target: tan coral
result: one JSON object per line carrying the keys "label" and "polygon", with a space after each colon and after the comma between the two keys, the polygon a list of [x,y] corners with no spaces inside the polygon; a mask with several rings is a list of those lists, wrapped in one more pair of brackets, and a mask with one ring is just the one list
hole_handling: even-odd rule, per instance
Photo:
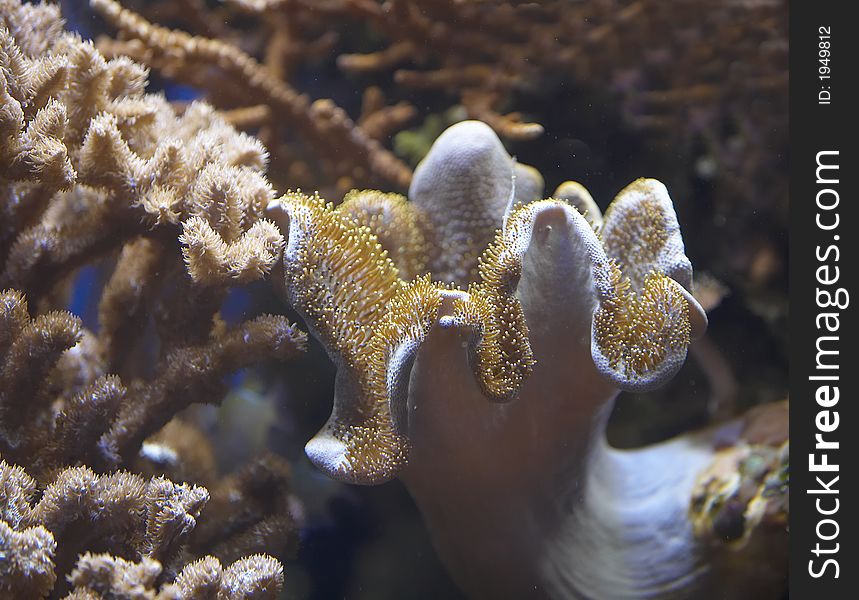
{"label": "tan coral", "polygon": [[[5,33],[4,57],[19,66],[9,72],[19,73],[14,91],[34,88],[43,106],[24,132],[22,119],[10,121],[10,135],[18,135],[8,148],[16,157],[8,167],[12,176],[23,158],[40,181],[39,187],[16,187],[10,192],[21,199],[2,203],[9,212],[0,241],[4,262],[0,277],[6,285],[27,289],[31,296],[44,292],[40,287],[56,272],[78,265],[117,246],[126,238],[149,233],[148,228],[168,227],[195,215],[204,218],[230,245],[252,228],[273,193],[262,172],[267,164],[267,152],[258,141],[232,129],[209,108],[194,103],[179,116],[162,97],[145,94],[146,70],[123,56],[108,61],[89,43],[69,34],[57,34],[56,39],[40,42],[41,56],[25,57],[15,45],[16,40]],[[245,282],[265,272],[265,249],[250,241],[253,237],[234,248],[221,272],[232,270],[225,279],[237,278]],[[51,183],[49,172],[28,157],[55,155],[62,149],[70,170],[65,184]],[[4,108],[36,107],[32,97],[4,102]],[[63,195],[55,195],[56,187],[67,187],[74,179],[91,187],[78,187]],[[39,85],[26,79],[50,67],[56,69],[56,76],[39,78]],[[26,18],[27,8],[10,12],[10,23]],[[58,15],[48,12],[44,19],[59,23]]]}
{"label": "tan coral", "polygon": [[195,37],[184,32],[171,30],[154,25],[110,0],[92,0],[91,4],[117,27],[130,36],[141,40],[154,55],[153,59],[167,64],[167,69],[184,72],[198,64],[209,64],[223,70],[236,80],[256,91],[258,95],[278,111],[288,116],[293,126],[304,133],[307,142],[315,147],[321,159],[326,159],[325,151],[329,146],[329,140],[338,142],[348,154],[347,160],[333,164],[334,176],[349,176],[357,181],[379,179],[388,181],[398,187],[407,185],[411,175],[407,167],[356,126],[344,111],[329,101],[309,102],[305,96],[300,95],[285,82],[274,77],[262,66],[238,48],[218,40]]}
{"label": "tan coral", "polygon": [[251,553],[264,552],[278,559],[287,559],[297,551],[297,525],[293,514],[296,499],[291,490],[292,472],[287,462],[282,457],[266,454],[245,465],[238,471],[223,478],[211,487],[211,497],[206,510],[207,518],[196,527],[190,539],[189,548],[197,554],[207,553],[227,564]]}
{"label": "tan coral", "polygon": [[[169,579],[189,559],[186,542],[209,495],[203,487],[172,482],[154,468],[146,478],[118,469],[141,465],[146,441],[191,402],[219,402],[224,396],[223,378],[229,372],[269,358],[286,359],[302,351],[306,336],[281,316],[263,315],[228,328],[217,315],[227,287],[264,277],[280,248],[282,237],[261,215],[274,192],[265,175],[268,153],[259,141],[234,130],[210,107],[195,102],[179,113],[161,96],[145,93],[147,69],[124,57],[107,60],[89,43],[64,30],[56,7],[1,0],[0,5],[0,163],[0,287],[0,452],[5,462],[0,462],[0,537],[5,559],[0,570],[0,595],[88,598],[125,593],[145,597],[168,596]],[[242,539],[224,541],[224,552],[231,551],[229,597],[277,596],[283,578],[278,560],[257,555],[277,539],[289,552],[295,533],[289,512],[260,516],[261,525]],[[100,300],[98,333],[83,328],[80,319],[65,310],[76,269],[97,259],[112,271]],[[182,222],[199,223],[217,238],[218,257],[196,284],[182,259]],[[138,360],[155,346],[157,354]],[[200,544],[198,557],[210,549]]]}
{"label": "tan coral", "polygon": [[[64,469],[47,488],[38,503],[31,505],[36,483],[20,469],[0,461],[0,489],[3,511],[0,515],[0,546],[7,558],[0,569],[0,591],[27,597],[45,597],[49,592],[61,593],[66,584],[54,585],[59,576],[67,575],[71,590],[69,598],[112,597],[119,594],[125,597],[156,598],[196,598],[206,580],[228,598],[276,598],[283,583],[282,565],[270,555],[254,554],[233,561],[224,570],[215,556],[206,556],[186,566],[172,583],[164,584],[163,566],[170,565],[196,525],[196,520],[209,497],[204,487],[179,485],[155,476],[147,482],[135,475],[123,472],[100,476],[83,467]],[[89,547],[114,540],[124,557],[88,552]]]}
{"label": "tan coral", "polygon": [[177,577],[175,584],[169,588],[170,597],[177,597],[182,600],[190,600],[203,597],[221,597],[231,600],[257,599],[264,600],[276,600],[283,583],[283,568],[276,560],[263,555],[255,555],[236,561],[224,568],[218,559],[211,557],[205,557],[186,566]]}
{"label": "tan coral", "polygon": [[183,252],[190,275],[195,281],[211,285],[216,284],[241,283],[256,280],[270,270],[275,261],[283,241],[282,236],[273,223],[265,220],[258,221],[235,241],[228,243],[201,217],[193,217],[183,224],[183,233],[178,240],[184,245]]}
{"label": "tan coral", "polygon": [[53,568],[52,559],[56,544],[49,531],[40,526],[28,528],[21,531],[15,531],[4,521],[0,519],[0,552],[4,557],[3,564],[0,568],[0,593],[12,597],[29,597],[38,598],[45,597],[53,587],[56,578]]}
{"label": "tan coral", "polygon": [[77,343],[81,335],[81,320],[65,312],[52,312],[30,320],[27,314],[27,303],[21,294],[13,290],[6,290],[0,296],[5,324],[5,345],[0,346],[0,386],[0,446],[5,452],[27,450],[26,445],[30,441],[27,432],[33,421],[41,417],[49,410],[51,398],[44,393],[44,383],[47,375],[57,362],[63,352]]}
{"label": "tan coral", "polygon": [[[39,181],[53,189],[65,188],[75,180],[75,173],[63,142],[68,122],[66,107],[51,97],[68,85],[69,67],[64,57],[44,56],[29,56],[21,50],[4,22],[0,28],[0,63],[4,68],[0,80],[0,99],[2,106],[0,113],[0,160],[4,166],[4,179]],[[19,10],[18,18],[25,18],[27,10]],[[58,20],[58,15],[53,14],[47,18]]]}

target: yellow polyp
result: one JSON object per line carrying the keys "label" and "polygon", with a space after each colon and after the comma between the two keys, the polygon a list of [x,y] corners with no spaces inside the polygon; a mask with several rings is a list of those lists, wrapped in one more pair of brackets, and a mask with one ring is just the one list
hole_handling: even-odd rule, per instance
{"label": "yellow polyp", "polygon": [[339,448],[337,462],[328,464],[346,479],[356,482],[374,482],[389,479],[405,464],[408,456],[408,440],[396,430],[391,406],[399,377],[408,378],[415,351],[436,321],[441,298],[440,289],[426,275],[408,283],[400,279],[397,268],[369,229],[357,223],[347,212],[334,209],[319,198],[293,193],[282,199],[290,208],[291,247],[285,262],[285,274],[296,308],[300,309],[357,387],[351,393],[355,396],[340,398],[324,436],[332,442],[319,441],[319,448]]}
{"label": "yellow polyp", "polygon": [[430,247],[427,235],[429,223],[421,210],[402,195],[371,190],[353,190],[346,195],[342,204],[338,205],[337,211],[348,215],[359,225],[366,226],[377,238],[379,242],[397,266],[401,277],[407,280],[425,273]]}
{"label": "yellow polyp", "polygon": [[636,293],[632,288],[629,279],[622,273],[616,262],[611,264],[612,291],[604,297],[594,316],[596,340],[612,369],[621,373],[628,378],[642,377],[653,371],[671,354],[684,351],[690,341],[691,327],[689,319],[689,307],[676,282],[663,274],[653,270],[645,276],[642,290]]}
{"label": "yellow polyp", "polygon": [[[666,215],[657,200],[653,198],[645,180],[637,180],[619,193],[617,199],[632,194],[643,194],[643,198],[635,204],[635,210],[625,210],[622,214],[622,224],[612,228],[611,235],[600,235],[605,250],[608,257],[618,262],[620,269],[630,280],[633,286],[637,289],[641,287],[650,267],[658,258],[669,240],[669,234]],[[609,223],[613,221],[613,215],[618,209],[617,202],[612,202],[605,215],[604,222]]]}
{"label": "yellow polyp", "polygon": [[402,285],[395,265],[386,255],[374,235],[366,228],[358,228],[348,216],[336,211],[317,196],[308,196],[298,193],[290,193],[285,198],[292,208],[290,228],[296,227],[302,232],[295,255],[290,262],[296,268],[287,268],[287,277],[292,279],[291,285],[297,305],[315,322],[325,341],[348,360],[359,360],[362,336],[356,336],[362,325],[376,322],[383,316],[386,305]]}
{"label": "yellow polyp", "polygon": [[525,379],[531,374],[535,362],[529,341],[529,331],[520,302],[513,294],[521,272],[521,257],[514,247],[524,234],[523,225],[530,216],[534,205],[526,205],[517,209],[510,218],[504,231],[499,231],[495,239],[484,252],[479,261],[480,281],[469,286],[468,297],[455,301],[453,317],[459,324],[472,328],[475,335],[471,350],[471,358],[479,386],[485,395],[494,401],[506,401],[515,397]]}
{"label": "yellow polyp", "polygon": [[391,413],[392,394],[397,392],[389,387],[393,370],[395,380],[398,373],[402,373],[407,380],[410,367],[399,363],[400,355],[396,353],[400,346],[418,345],[434,325],[441,300],[438,287],[426,276],[404,285],[388,307],[389,311],[384,319],[377,324],[361,358],[361,371],[357,374],[361,388],[360,402],[351,403],[343,420],[334,423],[331,434],[345,446],[343,466],[355,474],[360,474],[360,481],[377,481],[389,479],[406,464],[408,457],[408,439],[396,430]]}

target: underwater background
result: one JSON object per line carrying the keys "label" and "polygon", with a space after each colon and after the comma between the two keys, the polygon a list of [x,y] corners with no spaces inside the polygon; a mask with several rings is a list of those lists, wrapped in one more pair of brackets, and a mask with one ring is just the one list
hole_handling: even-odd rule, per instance
{"label": "underwater background", "polygon": [[[544,197],[568,178],[585,184],[602,211],[620,189],[640,176],[658,179],[670,190],[696,280],[695,295],[709,316],[708,333],[691,347],[689,359],[669,384],[653,393],[622,393],[609,423],[609,442],[624,449],[642,446],[739,415],[749,408],[787,398],[788,96],[787,0],[589,0],[556,2],[313,0],[122,0],[122,5],[150,23],[219,42],[254,60],[272,81],[255,81],[216,50],[196,56],[157,48],[157,40],[118,23],[112,8],[96,10],[84,1],[60,1],[66,27],[91,40],[106,59],[124,54],[149,67],[147,92],[161,93],[179,112],[196,100],[207,100],[237,129],[259,138],[270,154],[266,174],[277,195],[291,189],[314,191],[336,205],[352,187],[405,193],[410,173],[446,126],[471,117],[489,123],[518,162],[537,168],[545,180]],[[255,360],[222,381],[223,402],[184,408],[176,417],[200,434],[196,450],[217,480],[269,452],[288,461],[292,541],[272,553],[284,563],[284,598],[464,598],[443,569],[410,494],[398,480],[379,486],[351,486],[333,481],[310,465],[303,447],[330,416],[335,369],[322,346],[311,336],[304,351],[283,362]],[[65,287],[45,294],[46,301],[80,316],[84,328],[99,333],[100,302],[119,256],[116,248],[63,274]],[[300,317],[279,298],[266,279],[225,289],[219,314],[226,328],[263,314],[283,315],[304,329]],[[120,365],[124,377],[150,374],[158,344],[150,315],[121,333],[138,346]],[[288,111],[290,92],[305,98],[308,117]]]}

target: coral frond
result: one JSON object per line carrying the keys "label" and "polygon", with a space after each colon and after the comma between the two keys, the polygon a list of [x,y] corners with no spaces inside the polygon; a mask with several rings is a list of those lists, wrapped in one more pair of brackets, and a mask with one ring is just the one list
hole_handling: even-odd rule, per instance
{"label": "coral frond", "polygon": [[470,357],[479,385],[488,398],[497,402],[508,401],[515,397],[524,380],[531,374],[535,362],[529,341],[529,330],[518,298],[514,295],[522,272],[522,258],[530,243],[532,210],[520,209],[513,213],[480,258],[479,267],[480,281],[470,286],[466,298],[455,300],[452,324],[471,328],[474,332],[470,346]]}
{"label": "coral frond", "polygon": [[[667,197],[667,192],[662,184],[653,180],[640,179],[622,190],[610,205],[605,215],[601,236],[607,255],[618,263],[619,268],[629,279],[634,290],[642,289],[646,276],[655,269],[667,274],[682,269],[687,272],[692,267],[684,255],[677,256],[677,248],[668,248],[671,236],[678,235],[679,229],[672,209],[669,214],[670,201]],[[684,262],[683,266],[671,264],[678,260]]]}
{"label": "coral frond", "polygon": [[369,229],[356,226],[350,216],[336,211],[317,196],[307,196],[300,193],[290,193],[279,200],[288,213],[289,238],[284,253],[284,267],[290,303],[303,313],[326,343],[328,349],[348,366],[354,368],[361,364],[365,346],[372,335],[372,324],[381,321],[389,303],[403,285],[396,267]]}
{"label": "coral frond", "polygon": [[628,277],[633,291],[641,291],[650,272],[658,272],[676,281],[690,308],[691,334],[693,338],[699,337],[706,330],[707,320],[706,313],[691,293],[692,281],[692,264],[686,256],[682,237],[672,201],[665,186],[657,180],[641,178],[620,191],[606,211],[600,235],[608,257],[616,262],[624,276]]}
{"label": "coral frond", "polygon": [[504,212],[513,193],[514,164],[496,135],[486,124],[475,121],[464,121],[450,127],[434,143],[430,151],[416,169],[408,196],[428,217],[437,243],[444,243],[444,251],[430,258],[430,271],[436,280],[463,285],[478,280],[477,266],[480,255],[493,239],[496,231],[501,225]]}
{"label": "coral frond", "polygon": [[291,193],[270,207],[270,211],[285,211],[290,237],[284,255],[284,271],[287,295],[322,340],[339,369],[333,413],[328,423],[307,446],[307,453],[315,463],[332,476],[356,483],[375,483],[392,478],[407,460],[407,440],[396,428],[395,413],[401,412],[415,353],[435,321],[441,300],[439,290],[425,276],[408,284],[399,279],[397,268],[369,229],[359,225],[345,212],[335,210],[318,198]]}
{"label": "coral frond", "polygon": [[563,200],[575,207],[578,211],[591,225],[595,231],[599,231],[603,223],[603,215],[597,204],[589,192],[582,184],[572,181],[565,181],[558,186],[551,197],[556,199]]}

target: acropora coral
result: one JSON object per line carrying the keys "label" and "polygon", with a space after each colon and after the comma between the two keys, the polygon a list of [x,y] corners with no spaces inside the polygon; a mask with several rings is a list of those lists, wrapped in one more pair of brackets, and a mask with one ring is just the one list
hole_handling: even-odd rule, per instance
{"label": "acropora coral", "polygon": [[[201,29],[199,36],[154,24],[112,0],[90,2],[123,37],[94,45],[65,30],[56,6],[0,0],[0,558],[0,595],[25,598],[276,598],[283,585],[283,563],[297,551],[296,504],[286,460],[267,454],[224,476],[215,465],[211,443],[186,409],[197,404],[218,404],[229,390],[228,375],[267,360],[289,361],[305,349],[309,337],[283,316],[263,314],[234,324],[220,314],[231,289],[267,279],[327,352],[336,369],[331,417],[305,448],[310,461],[334,480],[367,486],[401,478],[422,513],[439,554],[457,584],[471,597],[636,598],[779,597],[786,583],[788,452],[785,403],[637,450],[616,450],[606,440],[607,420],[619,391],[651,391],[671,381],[708,325],[668,187],[653,178],[638,178],[618,193],[605,212],[581,183],[565,181],[546,199],[540,170],[512,159],[498,136],[532,138],[543,127],[501,107],[517,93],[570,66],[580,78],[597,80],[602,63],[586,51],[608,44],[605,60],[632,55],[651,27],[677,14],[646,2],[560,3],[345,1],[232,1],[223,10],[271,18],[268,34],[254,46],[198,3],[181,16]],[[355,122],[329,98],[311,101],[287,82],[299,63],[333,52],[336,36],[314,36],[321,26],[338,19],[362,19],[384,34],[385,46],[376,52],[341,53],[337,64],[350,73],[389,70],[410,62],[421,68],[396,70],[397,86],[454,91],[471,118],[446,129],[413,172],[382,143],[416,114],[408,102],[389,105],[381,88],[367,87]],[[666,104],[687,97],[720,111],[734,99],[735,88],[659,78],[672,72],[656,50],[644,58],[643,73],[670,88],[647,101]],[[67,309],[82,266],[100,268],[97,319],[92,326]],[[207,91],[217,107],[201,101],[182,103],[148,91],[145,65]],[[754,80],[763,89],[780,89],[779,44],[772,42]],[[343,199],[291,190],[276,199],[267,145],[291,188],[309,181]],[[731,32],[734,12],[769,14],[769,3],[732,3],[709,23]],[[684,74],[719,62],[715,56],[690,52]],[[499,34],[509,43],[487,54]]]}
{"label": "acropora coral", "polygon": [[[194,403],[218,403],[227,391],[224,376],[262,360],[288,360],[302,351],[307,337],[282,316],[264,315],[230,326],[217,316],[229,287],[261,278],[274,264],[284,240],[274,224],[261,217],[274,192],[264,174],[268,153],[258,141],[233,129],[206,104],[194,104],[179,115],[162,96],[146,93],[147,69],[126,58],[107,60],[90,43],[65,30],[56,6],[3,0],[0,9],[0,377],[0,596],[20,598],[276,598],[283,581],[282,559],[295,549],[288,466],[274,456],[248,466],[247,473],[220,480],[213,471],[194,467],[207,463],[207,443],[198,444],[197,455],[175,452],[193,429],[173,418]],[[109,270],[101,292],[96,331],[65,309],[72,279],[80,266],[106,260]],[[194,528],[205,513],[218,523],[217,530]]]}

